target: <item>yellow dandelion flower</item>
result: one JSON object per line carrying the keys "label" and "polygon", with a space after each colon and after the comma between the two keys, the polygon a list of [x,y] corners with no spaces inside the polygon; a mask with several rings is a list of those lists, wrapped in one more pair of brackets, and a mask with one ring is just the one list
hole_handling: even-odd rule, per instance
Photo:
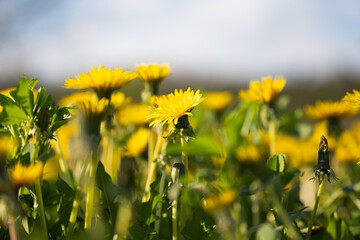
{"label": "yellow dandelion flower", "polygon": [[225,92],[210,92],[206,93],[204,102],[203,107],[214,111],[221,111],[228,107],[229,105],[232,101],[233,97],[231,93],[227,91],[223,91]]}
{"label": "yellow dandelion flower", "polygon": [[343,163],[351,163],[356,162],[360,160],[360,123],[358,123],[349,131],[343,131],[336,145],[335,154],[336,157],[338,162]]}
{"label": "yellow dandelion flower", "polygon": [[0,139],[0,163],[4,160],[9,153],[14,150],[15,146],[15,144],[12,138],[7,136],[1,136]]}
{"label": "yellow dandelion flower", "polygon": [[105,97],[109,99],[112,92],[120,88],[131,81],[137,77],[137,73],[128,71],[128,70],[122,72],[122,68],[116,68],[113,70],[106,68],[102,65],[100,65],[98,70],[95,66],[89,73],[84,73],[80,74],[74,78],[70,78],[66,79],[66,84],[65,82],[64,87],[68,88],[81,89],[92,89],[98,94],[99,98]]}
{"label": "yellow dandelion flower", "polygon": [[247,145],[243,145],[239,146],[236,150],[236,155],[237,159],[241,162],[248,163],[258,163],[262,162],[263,158],[263,156],[259,148],[259,147],[254,144],[249,144]]}
{"label": "yellow dandelion flower", "polygon": [[79,102],[84,100],[85,99],[90,99],[96,96],[95,95],[93,92],[75,92],[75,93],[65,96],[62,98],[61,98],[59,103],[61,107],[66,107],[71,105],[71,104],[75,105]]}
{"label": "yellow dandelion flower", "polygon": [[124,107],[131,102],[131,98],[130,97],[126,97],[124,93],[120,92],[118,92],[113,94],[112,93],[111,99],[111,103],[114,107],[115,111],[119,110],[119,109]]}
{"label": "yellow dandelion flower", "polygon": [[360,92],[354,89],[352,93],[347,92],[345,97],[341,100],[344,102],[348,104],[349,106],[354,107],[360,108]]}
{"label": "yellow dandelion flower", "polygon": [[129,104],[124,107],[124,108],[120,109],[116,115],[116,118],[120,124],[124,126],[131,125],[144,125],[148,123],[147,117],[150,112],[150,108],[148,105],[144,104]]}
{"label": "yellow dandelion flower", "polygon": [[348,106],[345,102],[339,101],[317,101],[315,105],[311,106],[309,105],[305,106],[304,112],[306,116],[310,119],[316,120],[331,119],[339,119],[356,114],[356,111]]}
{"label": "yellow dandelion flower", "polygon": [[104,98],[103,98],[99,100],[96,96],[85,99],[79,100],[76,104],[79,108],[86,116],[86,117],[90,119],[94,119],[101,118],[103,115],[109,103],[109,100]]}
{"label": "yellow dandelion flower", "polygon": [[136,67],[140,80],[144,82],[159,82],[161,81],[171,73],[170,69],[168,64],[158,65],[160,64],[154,63],[152,64],[143,64],[136,66]]}
{"label": "yellow dandelion flower", "polygon": [[273,80],[272,76],[262,77],[262,83],[258,80],[252,81],[250,83],[249,90],[240,90],[239,93],[239,98],[244,101],[247,102],[252,102],[269,103],[276,99],[277,97],[283,89],[286,83],[286,82],[285,78],[281,77],[277,77]]}
{"label": "yellow dandelion flower", "polygon": [[124,155],[130,157],[135,157],[139,156],[145,151],[149,138],[149,130],[150,129],[140,128],[130,136],[126,143]]}
{"label": "yellow dandelion flower", "polygon": [[11,179],[13,183],[13,185],[18,186],[26,186],[33,185],[37,179],[41,177],[43,169],[43,164],[42,162],[38,162],[34,164],[30,164],[29,166],[24,166],[19,163],[17,164],[10,170],[11,174]]}
{"label": "yellow dandelion flower", "polygon": [[161,125],[172,122],[176,125],[178,122],[179,118],[185,115],[192,115],[191,112],[192,109],[203,101],[202,94],[200,94],[200,89],[195,92],[189,88],[185,92],[181,89],[181,91],[175,90],[174,94],[172,93],[167,95],[163,95],[156,98],[155,103],[156,107],[152,107],[152,113],[147,117],[154,120],[150,123],[150,127],[161,123]]}
{"label": "yellow dandelion flower", "polygon": [[212,211],[220,208],[229,206],[237,199],[238,195],[238,194],[236,191],[232,190],[226,190],[218,195],[207,197],[203,199],[202,204],[203,208],[208,211]]}

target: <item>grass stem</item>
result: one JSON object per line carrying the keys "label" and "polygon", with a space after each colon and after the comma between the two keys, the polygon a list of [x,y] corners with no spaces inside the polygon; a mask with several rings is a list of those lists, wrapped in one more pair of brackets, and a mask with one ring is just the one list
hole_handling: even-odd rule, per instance
{"label": "grass stem", "polygon": [[44,206],[43,201],[41,186],[41,180],[39,179],[37,179],[35,183],[35,189],[37,198],[39,203],[40,213],[40,221],[42,232],[41,230],[43,240],[47,240],[48,238],[48,234],[46,222]]}
{"label": "grass stem", "polygon": [[312,227],[314,223],[318,206],[319,204],[320,196],[321,196],[324,184],[324,176],[323,178],[322,176],[321,181],[316,198],[316,199],[312,214],[308,227],[308,231],[306,236],[306,240],[310,240],[312,229]]}

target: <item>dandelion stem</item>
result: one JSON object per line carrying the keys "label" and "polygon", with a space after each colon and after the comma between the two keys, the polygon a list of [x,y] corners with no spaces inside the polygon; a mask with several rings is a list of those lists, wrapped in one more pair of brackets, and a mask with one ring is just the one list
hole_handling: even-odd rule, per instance
{"label": "dandelion stem", "polygon": [[270,120],[269,123],[269,127],[270,143],[270,156],[273,156],[275,153],[275,132],[276,134],[275,124],[274,120]]}
{"label": "dandelion stem", "polygon": [[36,180],[35,185],[35,189],[37,198],[39,203],[40,213],[40,222],[42,231],[42,238],[43,240],[47,240],[48,238],[48,234],[46,222],[45,216],[45,212],[44,207],[42,194],[41,187],[41,182],[40,178]]}
{"label": "dandelion stem", "polygon": [[95,178],[97,163],[97,157],[96,150],[93,154],[90,169],[89,179],[89,183],[86,201],[85,221],[85,225],[84,226],[85,230],[90,230],[91,228],[92,217],[93,213],[94,205],[94,200],[95,182]]}
{"label": "dandelion stem", "polygon": [[[155,222],[155,230],[158,234],[159,233],[160,227],[161,218],[162,208],[162,202],[159,202],[157,206],[156,215],[157,217],[158,215],[160,219]],[[163,168],[161,171],[162,176],[161,177],[159,190],[159,194],[162,196],[164,192],[166,177],[166,170],[164,165]]]}
{"label": "dandelion stem", "polygon": [[320,197],[323,189],[324,183],[324,177],[321,177],[321,181],[316,198],[315,204],[313,210],[311,218],[309,223],[308,230],[306,237],[306,240],[309,240],[311,236],[312,228],[316,215],[317,210],[319,203]]}
{"label": "dandelion stem", "polygon": [[177,220],[177,204],[178,200],[174,200],[173,202],[172,213],[172,240],[177,240],[178,238]]}
{"label": "dandelion stem", "polygon": [[[184,185],[186,186],[188,183],[188,157],[187,152],[186,154],[183,150],[182,152],[182,161],[184,165],[185,169],[185,178]],[[181,144],[183,148],[186,142],[185,138],[182,134],[181,137]]]}
{"label": "dandelion stem", "polygon": [[[154,160],[158,157],[160,145],[161,145],[162,131],[160,130],[157,135],[157,138],[155,146],[154,151],[149,151],[148,161],[149,167],[147,180],[145,186],[145,193],[142,200],[144,202],[148,201],[150,198],[150,187],[151,183],[155,180],[156,176],[157,164],[158,166],[157,161]],[[152,135],[150,131],[150,140],[152,137]]]}

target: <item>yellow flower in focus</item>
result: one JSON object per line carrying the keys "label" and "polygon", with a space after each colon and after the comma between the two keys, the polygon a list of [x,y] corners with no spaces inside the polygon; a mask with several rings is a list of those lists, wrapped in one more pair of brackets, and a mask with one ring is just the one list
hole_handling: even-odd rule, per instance
{"label": "yellow flower in focus", "polygon": [[11,178],[14,186],[29,186],[34,184],[37,179],[41,177],[43,169],[43,164],[42,162],[38,162],[34,164],[30,164],[29,166],[24,166],[19,163],[18,163],[10,170],[11,174]]}
{"label": "yellow flower in focus", "polygon": [[118,92],[111,95],[111,103],[114,107],[115,111],[120,110],[118,109],[122,108],[131,102],[131,98],[125,96],[125,94],[121,92]]}
{"label": "yellow flower in focus", "polygon": [[146,65],[148,64],[143,64],[136,66],[136,67],[140,80],[144,82],[159,82],[161,81],[171,73],[170,69],[168,64],[158,65],[160,64],[154,63],[153,64]]}
{"label": "yellow flower in focus", "polygon": [[215,111],[221,111],[228,107],[229,105],[232,101],[233,97],[231,93],[227,91],[223,91],[225,92],[210,92],[206,93],[205,98],[203,105],[206,108]]}
{"label": "yellow flower in focus", "polygon": [[246,145],[243,145],[239,146],[236,150],[236,156],[239,161],[245,163],[261,163],[263,159],[263,157],[259,147],[254,144],[250,144]]}
{"label": "yellow flower in focus", "polygon": [[156,98],[154,107],[152,107],[152,113],[148,117],[148,119],[152,119],[154,120],[150,123],[150,127],[161,123],[161,125],[172,122],[176,125],[178,122],[179,118],[185,115],[192,115],[191,110],[196,106],[201,103],[204,99],[201,98],[200,89],[195,92],[189,88],[185,92],[181,89],[181,91],[175,90],[174,94],[172,93],[167,95],[163,95]]}
{"label": "yellow flower in focus", "polygon": [[349,106],[354,107],[360,108],[360,92],[356,90],[353,90],[353,93],[351,93],[347,92],[345,97],[341,100],[344,102],[348,104]]}
{"label": "yellow flower in focus", "polygon": [[93,89],[97,94],[99,98],[105,97],[109,99],[112,92],[120,88],[131,81],[137,77],[137,73],[128,71],[122,71],[122,68],[116,68],[113,70],[106,68],[102,65],[100,65],[98,70],[96,67],[92,67],[92,70],[88,73],[84,73],[80,74],[73,79],[71,78],[66,79],[66,84],[65,82],[64,87],[68,88],[81,89]]}
{"label": "yellow flower in focus", "polygon": [[144,104],[129,104],[124,107],[124,108],[120,109],[116,115],[116,118],[121,125],[125,126],[134,124],[135,125],[144,125],[148,123],[147,117],[150,112],[150,108],[148,105]]}
{"label": "yellow flower in focus", "polygon": [[202,204],[203,208],[208,211],[211,211],[222,208],[222,207],[226,207],[230,205],[237,199],[238,195],[238,194],[236,191],[232,190],[225,190],[225,191],[221,193],[218,195],[208,197],[203,199]]}
{"label": "yellow flower in focus", "polygon": [[334,101],[319,101],[313,106],[305,106],[304,112],[306,116],[310,119],[316,120],[333,119],[338,119],[356,114],[356,111],[348,106],[345,102],[338,101],[332,102]]}
{"label": "yellow flower in focus", "polygon": [[269,103],[276,99],[277,97],[283,89],[286,83],[286,82],[285,78],[281,77],[277,77],[273,80],[272,76],[262,77],[262,83],[258,80],[252,81],[250,83],[249,90],[240,90],[239,93],[239,98],[244,101],[247,102],[252,102]]}
{"label": "yellow flower in focus", "polygon": [[130,136],[126,143],[124,155],[130,157],[135,157],[139,156],[145,151],[149,138],[149,130],[150,129],[140,128]]}

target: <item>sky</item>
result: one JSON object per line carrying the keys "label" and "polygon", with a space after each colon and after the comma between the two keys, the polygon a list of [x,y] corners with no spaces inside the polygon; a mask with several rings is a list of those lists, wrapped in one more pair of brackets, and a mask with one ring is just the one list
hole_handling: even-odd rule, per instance
{"label": "sky", "polygon": [[360,1],[304,0],[221,0],[127,0],[58,0],[46,1],[24,0],[0,0],[0,81],[5,82],[13,76],[27,75],[55,85],[62,85],[67,77],[73,77],[79,73],[90,71],[92,66],[104,65],[109,68],[122,67],[133,71],[136,64],[156,62],[169,64],[175,76],[194,76],[198,79],[213,81],[247,81],[267,75],[283,75],[289,80],[297,78],[324,77],[340,72],[360,74]]}

